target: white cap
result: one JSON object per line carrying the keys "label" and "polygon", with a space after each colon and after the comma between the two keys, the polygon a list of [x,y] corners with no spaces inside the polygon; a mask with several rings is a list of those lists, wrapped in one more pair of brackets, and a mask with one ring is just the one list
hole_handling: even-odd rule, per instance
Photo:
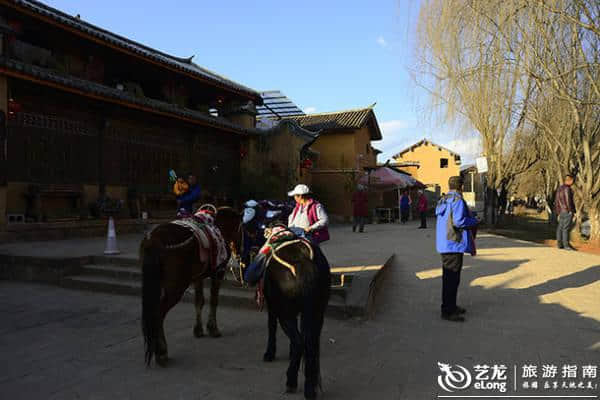
{"label": "white cap", "polygon": [[256,207],[258,204],[259,203],[254,200],[248,200],[245,204],[246,207]]}
{"label": "white cap", "polygon": [[304,184],[300,184],[296,186],[292,191],[288,192],[288,196],[293,197],[291,196],[300,195],[305,195],[310,193],[310,190],[308,186]]}

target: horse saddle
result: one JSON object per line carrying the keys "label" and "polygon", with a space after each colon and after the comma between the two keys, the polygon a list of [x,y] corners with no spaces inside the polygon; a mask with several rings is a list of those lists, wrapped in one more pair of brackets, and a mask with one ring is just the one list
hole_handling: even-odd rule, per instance
{"label": "horse saddle", "polygon": [[216,270],[218,266],[223,265],[227,260],[227,251],[224,239],[218,227],[212,224],[198,221],[192,217],[171,221],[171,223],[184,227],[191,231],[195,237],[201,249],[208,251],[210,258],[211,269]]}

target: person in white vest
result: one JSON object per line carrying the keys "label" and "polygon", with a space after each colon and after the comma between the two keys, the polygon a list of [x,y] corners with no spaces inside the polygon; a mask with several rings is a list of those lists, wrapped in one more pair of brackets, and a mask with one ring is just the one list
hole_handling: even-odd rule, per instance
{"label": "person in white vest", "polygon": [[293,197],[296,202],[296,206],[288,219],[288,228],[299,228],[303,230],[305,235],[315,244],[319,244],[329,239],[328,224],[328,217],[322,204],[315,200],[312,196],[309,187],[304,184],[298,184],[292,191],[288,192],[288,196]]}

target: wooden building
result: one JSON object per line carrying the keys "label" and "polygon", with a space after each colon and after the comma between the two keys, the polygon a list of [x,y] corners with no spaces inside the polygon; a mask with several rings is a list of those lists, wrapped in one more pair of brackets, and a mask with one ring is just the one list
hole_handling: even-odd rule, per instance
{"label": "wooden building", "polygon": [[359,178],[365,174],[366,169],[376,167],[378,150],[373,148],[371,142],[381,140],[382,136],[373,108],[367,108],[290,117],[288,118],[295,121],[303,128],[312,131],[319,131],[319,136],[311,147],[314,151],[318,152],[318,160],[311,171],[312,179],[311,185],[314,192],[325,205],[329,213],[335,219],[348,220],[352,215],[352,207],[351,198]]}
{"label": "wooden building", "polygon": [[194,63],[191,57],[186,59],[174,57],[110,32],[33,0],[0,0],[0,227],[10,221],[48,221],[69,218],[88,218],[98,197],[107,196],[124,204],[121,216],[136,217],[142,209],[155,214],[164,209],[173,214],[174,200],[169,194],[168,170],[172,168],[179,173],[195,173],[203,190],[214,195],[237,198],[240,185],[240,152],[247,135],[255,135],[255,106],[263,101],[257,92],[207,70]]}

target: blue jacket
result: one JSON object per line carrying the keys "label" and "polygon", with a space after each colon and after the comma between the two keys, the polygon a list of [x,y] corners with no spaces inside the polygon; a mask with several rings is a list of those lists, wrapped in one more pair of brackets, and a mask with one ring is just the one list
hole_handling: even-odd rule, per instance
{"label": "blue jacket", "polygon": [[190,187],[188,192],[181,196],[178,200],[181,201],[181,208],[183,208],[187,211],[191,213],[193,212],[192,208],[193,204],[200,199],[201,189],[200,191],[200,187],[197,183],[196,185]]}
{"label": "blue jacket", "polygon": [[473,240],[471,235],[469,235],[468,228],[476,226],[478,222],[476,218],[472,217],[470,212],[465,202],[460,194],[451,190],[448,194],[441,198],[437,205],[436,210],[437,223],[436,230],[436,248],[439,253],[471,253],[474,248]]}
{"label": "blue jacket", "polygon": [[402,195],[400,201],[400,208],[405,210],[410,208],[410,200],[408,195]]}

